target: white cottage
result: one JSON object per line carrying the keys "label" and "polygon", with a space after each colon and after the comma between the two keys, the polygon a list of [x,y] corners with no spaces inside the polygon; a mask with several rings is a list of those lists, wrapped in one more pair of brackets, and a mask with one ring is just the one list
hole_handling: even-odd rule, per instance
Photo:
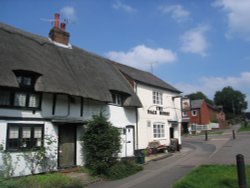
{"label": "white cottage", "polygon": [[181,92],[172,86],[150,73],[127,66],[122,64],[114,63],[115,66],[122,72],[129,82],[134,89],[141,102],[143,107],[137,109],[138,118],[136,128],[136,149],[140,150],[148,147],[149,142],[155,141],[159,141],[163,145],[169,146],[172,138],[178,139],[179,145],[181,148],[181,122],[182,118],[181,107],[181,98],[180,94]]}
{"label": "white cottage", "polygon": [[[116,127],[121,129],[122,145],[120,157],[134,156],[135,143],[134,139],[135,135],[134,131],[136,124],[136,109],[142,105],[127,81],[122,75],[108,60],[101,57],[85,51],[75,46],[69,44],[69,34],[65,30],[65,26],[63,23],[59,26],[59,15],[55,16],[55,24],[49,34],[49,38],[38,36],[1,23],[0,24],[0,128],[0,150],[0,171],[4,171],[8,176],[18,176],[84,164],[81,139],[84,132],[84,125],[93,115],[101,112],[108,117],[109,121]],[[44,153],[34,152],[30,152],[35,150],[40,151],[41,148],[45,148]],[[39,161],[39,155],[44,155],[46,160]]]}

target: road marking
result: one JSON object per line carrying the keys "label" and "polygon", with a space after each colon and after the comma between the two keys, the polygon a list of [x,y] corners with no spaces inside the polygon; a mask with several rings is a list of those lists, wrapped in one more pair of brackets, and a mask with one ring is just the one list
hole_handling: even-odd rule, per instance
{"label": "road marking", "polygon": [[222,140],[229,140],[229,138],[212,138],[211,140],[213,141]]}
{"label": "road marking", "polygon": [[224,133],[221,135],[231,135],[233,133]]}

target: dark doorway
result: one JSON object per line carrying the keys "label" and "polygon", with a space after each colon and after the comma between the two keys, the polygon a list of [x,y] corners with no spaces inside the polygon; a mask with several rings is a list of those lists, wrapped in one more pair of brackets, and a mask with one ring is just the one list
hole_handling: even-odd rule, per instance
{"label": "dark doorway", "polygon": [[183,130],[183,134],[189,134],[188,127],[188,123],[187,122],[183,122],[182,125]]}
{"label": "dark doorway", "polygon": [[170,127],[170,139],[174,138],[174,128],[172,127]]}
{"label": "dark doorway", "polygon": [[59,167],[62,168],[74,166],[76,165],[76,126],[70,124],[66,124],[64,125],[60,125],[59,128],[59,158],[58,163],[59,161]]}

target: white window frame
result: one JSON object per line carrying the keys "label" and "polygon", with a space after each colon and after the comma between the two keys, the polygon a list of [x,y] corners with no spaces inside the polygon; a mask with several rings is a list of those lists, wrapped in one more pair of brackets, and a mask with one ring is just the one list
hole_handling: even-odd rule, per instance
{"label": "white window frame", "polygon": [[122,96],[120,94],[112,93],[112,104],[119,106],[122,106]]}
{"label": "white window frame", "polygon": [[197,110],[192,110],[192,116],[197,116],[198,113]]}
{"label": "white window frame", "polygon": [[162,92],[157,91],[153,91],[153,98],[152,96],[153,100],[153,104],[163,105],[163,96]]}
{"label": "white window frame", "polygon": [[158,123],[154,123],[153,126],[153,138],[156,139],[161,139],[166,138],[165,128],[165,124],[160,122],[156,122]]}
{"label": "white window frame", "polygon": [[184,117],[188,116],[187,111],[182,111],[182,116]]}

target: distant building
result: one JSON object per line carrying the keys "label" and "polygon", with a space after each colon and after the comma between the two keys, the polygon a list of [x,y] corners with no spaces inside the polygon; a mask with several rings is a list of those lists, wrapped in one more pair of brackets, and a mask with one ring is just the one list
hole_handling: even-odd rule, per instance
{"label": "distant building", "polygon": [[210,130],[214,128],[224,128],[226,124],[225,117],[225,115],[222,109],[222,107],[215,106],[208,104],[205,100],[201,99],[197,100],[191,100],[190,104],[190,110],[185,112],[185,116],[183,116],[182,131],[184,134],[191,133],[195,133],[200,132],[206,130]]}

